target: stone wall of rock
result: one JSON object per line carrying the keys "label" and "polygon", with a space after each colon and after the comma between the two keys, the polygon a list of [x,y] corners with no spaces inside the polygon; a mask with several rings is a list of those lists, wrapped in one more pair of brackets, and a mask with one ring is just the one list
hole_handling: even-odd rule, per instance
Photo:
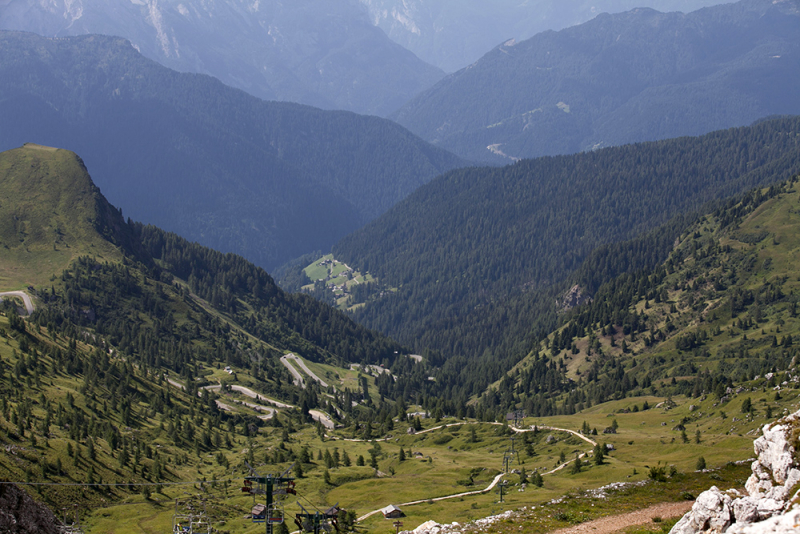
{"label": "stone wall of rock", "polygon": [[14,484],[0,484],[0,532],[6,534],[59,534],[58,522],[55,516],[47,507],[34,501],[29,495]]}
{"label": "stone wall of rock", "polygon": [[720,491],[716,486],[699,495],[691,510],[671,529],[670,534],[726,533],[733,534],[800,533],[800,470],[798,462],[798,454],[792,441],[796,439],[800,428],[800,410],[774,423],[763,426],[763,435],[754,441],[754,448],[757,458],[752,464],[752,473],[746,483],[747,495],[742,495],[736,490]]}

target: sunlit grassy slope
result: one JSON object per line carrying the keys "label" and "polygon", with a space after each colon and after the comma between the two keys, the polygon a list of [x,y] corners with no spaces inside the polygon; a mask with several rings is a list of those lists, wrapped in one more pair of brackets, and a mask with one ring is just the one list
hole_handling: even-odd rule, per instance
{"label": "sunlit grassy slope", "polygon": [[99,234],[116,222],[112,214],[98,211],[99,191],[90,180],[81,160],[72,152],[27,143],[21,148],[0,154],[0,275],[0,289],[16,289],[29,285],[37,286],[49,283],[53,273],[61,273],[77,256],[91,254],[101,259],[119,260],[121,256],[116,248]]}

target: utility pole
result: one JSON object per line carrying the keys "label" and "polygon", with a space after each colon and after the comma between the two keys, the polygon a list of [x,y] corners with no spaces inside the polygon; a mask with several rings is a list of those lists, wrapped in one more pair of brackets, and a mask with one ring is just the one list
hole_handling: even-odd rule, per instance
{"label": "utility pole", "polygon": [[499,502],[502,503],[504,502],[504,498],[505,488],[507,487],[508,483],[508,482],[504,480],[498,484],[499,490],[499,494],[500,498]]}

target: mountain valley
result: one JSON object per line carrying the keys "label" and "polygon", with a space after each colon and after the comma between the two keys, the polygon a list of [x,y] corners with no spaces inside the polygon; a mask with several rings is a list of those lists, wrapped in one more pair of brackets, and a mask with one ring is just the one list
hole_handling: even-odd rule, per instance
{"label": "mountain valley", "polygon": [[[0,36],[0,532],[12,534],[282,534],[308,532],[435,534],[792,534],[800,517],[800,100],[798,0],[745,0],[717,5],[707,0],[631,2],[391,0],[300,1],[0,0]],[[345,111],[385,115],[407,102],[394,117],[423,137],[388,119]],[[440,69],[459,68],[493,46],[481,59],[447,77]]]}
{"label": "mountain valley", "polygon": [[130,217],[151,223],[222,251],[239,253],[268,270],[310,251],[325,248],[378,215],[425,182],[444,171],[465,165],[463,160],[426,143],[390,121],[343,112],[324,111],[296,104],[261,101],[206,76],[176,73],[142,57],[125,39],[96,36],[50,39],[18,32],[0,32],[0,148],[7,150],[31,142],[67,148],[81,154],[104,193]]}

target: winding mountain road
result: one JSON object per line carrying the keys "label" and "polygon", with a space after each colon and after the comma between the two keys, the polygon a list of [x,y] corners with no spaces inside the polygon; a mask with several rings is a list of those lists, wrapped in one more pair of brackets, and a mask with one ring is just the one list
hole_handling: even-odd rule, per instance
{"label": "winding mountain road", "polygon": [[[229,405],[222,402],[216,399],[216,404],[218,408],[224,411],[233,411],[233,408]],[[165,377],[168,383],[175,387],[176,387],[182,390],[186,389],[184,385],[168,377]],[[202,396],[202,392],[198,391],[198,396],[200,397]]]}
{"label": "winding mountain road", "polygon": [[[492,490],[507,473],[499,473],[487,487],[481,490],[466,492],[426,499],[422,499],[399,504],[398,506],[407,506],[456,498],[486,493]],[[567,429],[548,426],[537,426],[536,430],[548,430],[566,432],[576,436],[595,447],[597,442],[577,432]],[[501,425],[504,423],[494,422],[485,423],[471,422],[460,422],[441,425],[417,432],[415,434],[423,434],[436,430],[456,426],[472,424],[482,424]],[[549,471],[541,474],[544,475],[552,474],[563,469],[572,461],[564,463]],[[533,432],[534,428],[525,429],[519,428],[509,425],[509,429],[517,433]],[[381,509],[377,509],[369,512],[357,519],[357,522],[364,520],[381,511]],[[355,441],[360,442],[366,440],[344,438],[343,441]],[[579,454],[579,458],[585,458],[589,453],[587,452]],[[383,438],[369,441],[385,441],[391,438]]]}
{"label": "winding mountain road", "polygon": [[[396,506],[409,506],[418,504],[427,503],[430,501],[435,502],[450,499],[486,493],[492,490],[506,474],[504,473],[499,473],[487,487],[481,490],[466,492],[428,499],[424,499],[402,503]],[[381,508],[370,512],[358,518],[357,522],[362,521],[381,511]]]}
{"label": "winding mountain road", "polygon": [[[260,402],[267,402],[279,408],[285,408],[290,409],[295,407],[293,405],[287,404],[271,399],[260,394],[247,387],[238,385],[232,385],[228,387],[233,391],[241,393],[246,396],[254,399]],[[214,390],[221,390],[221,385],[212,385],[210,386],[205,386],[205,389]]]}
{"label": "winding mountain road", "polygon": [[305,383],[303,378],[299,371],[289,362],[289,356],[296,358],[295,354],[287,354],[280,358],[281,363],[283,364],[292,375],[294,377],[293,381],[294,385],[299,386],[305,390]]}
{"label": "winding mountain road", "polygon": [[[264,396],[244,386],[236,385],[229,385],[230,390],[240,393],[259,402],[270,403],[278,408],[291,409],[295,408],[295,406],[277,401]],[[263,420],[268,420],[275,416],[277,412],[276,408],[269,407],[259,404],[238,400],[232,400],[236,404],[242,405],[259,412],[266,413],[257,417]],[[334,428],[334,423],[330,416],[318,410],[310,410],[309,412],[313,420],[320,422],[325,428],[330,430]],[[224,411],[233,411],[233,407],[216,399],[217,406]],[[168,382],[175,387],[185,390],[184,385],[170,378],[166,378]],[[202,388],[207,390],[220,391],[223,387],[220,385],[209,385]],[[199,397],[203,392],[198,392]]]}
{"label": "winding mountain road", "polygon": [[4,296],[12,296],[21,298],[23,302],[26,309],[28,315],[31,315],[35,309],[31,299],[29,295],[22,291],[9,291],[7,292],[0,292],[0,301],[2,301]]}
{"label": "winding mountain road", "polygon": [[305,390],[305,383],[303,378],[291,362],[293,362],[299,366],[308,376],[325,388],[329,385],[308,368],[304,361],[293,353],[288,353],[280,358],[281,363],[288,369],[293,376],[295,385],[299,385]]}

